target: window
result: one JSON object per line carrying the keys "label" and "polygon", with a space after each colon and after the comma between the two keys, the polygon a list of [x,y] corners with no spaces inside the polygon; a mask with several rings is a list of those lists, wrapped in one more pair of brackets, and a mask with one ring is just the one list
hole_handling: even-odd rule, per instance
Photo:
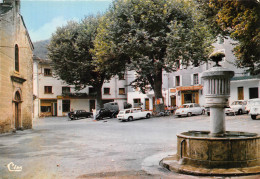
{"label": "window", "polygon": [[89,94],[95,94],[95,91],[93,87],[89,87]]}
{"label": "window", "polygon": [[51,106],[41,106],[41,112],[51,112]]}
{"label": "window", "polygon": [[15,71],[19,72],[19,49],[17,43],[15,46]]}
{"label": "window", "polygon": [[48,94],[52,93],[52,86],[44,86],[44,93]]}
{"label": "window", "polygon": [[176,60],[176,69],[180,69],[180,60]]}
{"label": "window", "polygon": [[70,100],[62,100],[62,111],[65,112],[69,112],[70,110]]}
{"label": "window", "polygon": [[175,79],[175,84],[176,86],[180,86],[180,76],[177,76],[175,77],[176,81]]}
{"label": "window", "polygon": [[119,80],[125,80],[125,75],[124,74],[120,74],[119,76]]}
{"label": "window", "polygon": [[193,74],[193,84],[195,85],[199,84],[199,78],[198,74]]}
{"label": "window", "polygon": [[45,68],[44,71],[44,76],[51,76],[51,69],[49,69]]}
{"label": "window", "polygon": [[244,100],[244,92],[243,87],[238,87],[238,100]]}
{"label": "window", "polygon": [[70,87],[62,87],[62,94],[70,93]]}
{"label": "window", "polygon": [[119,88],[119,95],[124,95],[125,93],[125,88]]}
{"label": "window", "polygon": [[106,95],[110,95],[110,88],[104,88],[104,94]]}
{"label": "window", "polygon": [[259,92],[257,91],[259,91],[258,87],[252,87],[254,88],[249,88],[249,99],[252,99],[260,97],[259,96]]}

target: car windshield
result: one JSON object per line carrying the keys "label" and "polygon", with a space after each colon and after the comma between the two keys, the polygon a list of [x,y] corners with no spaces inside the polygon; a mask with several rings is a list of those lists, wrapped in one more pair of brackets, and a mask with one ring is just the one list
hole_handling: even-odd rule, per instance
{"label": "car windshield", "polygon": [[182,106],[180,107],[182,108],[189,108],[189,105],[184,105]]}
{"label": "car windshield", "polygon": [[120,111],[119,114],[124,114],[124,111]]}
{"label": "car windshield", "polygon": [[234,105],[242,105],[242,101],[235,101],[231,104]]}

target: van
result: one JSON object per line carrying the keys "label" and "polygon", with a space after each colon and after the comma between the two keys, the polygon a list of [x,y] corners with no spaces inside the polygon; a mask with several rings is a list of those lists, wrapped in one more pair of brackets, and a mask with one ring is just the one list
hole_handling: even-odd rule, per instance
{"label": "van", "polygon": [[104,104],[104,109],[108,109],[112,111],[119,111],[119,107],[117,102],[109,102]]}

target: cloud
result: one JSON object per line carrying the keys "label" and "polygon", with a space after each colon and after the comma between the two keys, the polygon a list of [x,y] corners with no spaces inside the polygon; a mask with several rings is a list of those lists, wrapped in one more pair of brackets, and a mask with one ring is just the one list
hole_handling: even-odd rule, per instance
{"label": "cloud", "polygon": [[52,33],[54,33],[56,30],[56,28],[66,24],[67,22],[67,21],[64,17],[60,16],[61,17],[56,17],[54,18],[49,22],[40,27],[39,29],[35,30],[29,30],[29,33],[31,38],[33,42],[41,40],[45,40],[50,38]]}

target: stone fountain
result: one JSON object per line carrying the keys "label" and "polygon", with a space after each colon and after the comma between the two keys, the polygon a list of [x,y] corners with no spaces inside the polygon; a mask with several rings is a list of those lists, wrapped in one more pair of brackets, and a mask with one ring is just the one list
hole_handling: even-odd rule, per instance
{"label": "stone fountain", "polygon": [[234,76],[234,72],[220,66],[218,63],[225,55],[222,53],[214,53],[210,58],[217,64],[212,68],[202,73],[202,77],[204,80],[204,91],[206,99],[206,107],[210,107],[210,131],[192,131],[184,132],[178,135],[177,136],[177,154],[165,158],[159,163],[164,167],[174,172],[196,175],[229,176],[236,175],[247,175],[260,173],[260,135],[253,133],[234,131],[226,131],[225,126],[225,107],[228,106],[228,100],[230,93],[230,79]]}

